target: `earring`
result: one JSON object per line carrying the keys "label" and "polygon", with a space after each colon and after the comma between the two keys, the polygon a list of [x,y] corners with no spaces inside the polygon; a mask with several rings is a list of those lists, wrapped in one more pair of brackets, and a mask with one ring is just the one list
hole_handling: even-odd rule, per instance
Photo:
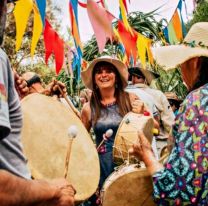
{"label": "earring", "polygon": [[116,88],[118,88],[118,84],[116,82],[115,87]]}

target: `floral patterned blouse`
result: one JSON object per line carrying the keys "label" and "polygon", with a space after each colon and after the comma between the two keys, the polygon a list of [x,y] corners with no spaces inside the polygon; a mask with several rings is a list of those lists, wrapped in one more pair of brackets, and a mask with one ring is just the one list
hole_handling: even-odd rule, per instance
{"label": "floral patterned blouse", "polygon": [[173,136],[175,139],[175,144],[170,156],[165,166],[165,169],[153,175],[154,198],[157,204],[162,206],[177,205],[191,206],[195,205],[200,206],[208,206],[208,84],[205,85],[189,94],[180,107],[173,129]]}

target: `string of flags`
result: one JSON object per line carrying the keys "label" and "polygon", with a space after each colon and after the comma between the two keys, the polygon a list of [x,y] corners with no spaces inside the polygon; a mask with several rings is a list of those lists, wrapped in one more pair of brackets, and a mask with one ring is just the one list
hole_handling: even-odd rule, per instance
{"label": "string of flags", "polygon": [[[46,16],[46,0],[18,0],[15,6],[14,14],[16,25],[16,50],[18,51],[21,47],[22,40],[26,29],[27,23],[31,13],[33,12],[33,34],[31,42],[31,56],[34,55],[36,47],[42,33],[44,37],[45,53],[45,60],[47,64],[51,55],[54,55],[57,75],[64,65],[65,53],[69,62],[67,63],[71,63],[69,71],[70,74],[73,78],[73,70],[77,68],[77,77],[79,80],[82,65],[87,65],[87,62],[82,60],[83,50],[83,46],[80,38],[78,16],[78,5],[86,9],[94,32],[99,50],[100,53],[102,53],[108,40],[112,41],[116,39],[122,54],[122,60],[127,64],[135,64],[139,57],[145,69],[146,61],[148,61],[152,65],[153,61],[151,49],[152,40],[139,33],[130,26],[127,17],[128,13],[127,0],[119,0],[119,8],[120,14],[118,19],[108,11],[105,0],[101,0],[97,1],[93,0],[87,0],[84,3],[78,0],[68,0],[68,6],[69,10],[71,35],[73,38],[75,50],[71,49],[69,43],[64,41],[53,28]],[[174,44],[182,40],[186,32],[181,13],[182,11],[182,0],[180,0],[174,13],[168,25],[164,30],[164,32],[167,42]],[[113,20],[117,20],[117,27],[112,25]]]}

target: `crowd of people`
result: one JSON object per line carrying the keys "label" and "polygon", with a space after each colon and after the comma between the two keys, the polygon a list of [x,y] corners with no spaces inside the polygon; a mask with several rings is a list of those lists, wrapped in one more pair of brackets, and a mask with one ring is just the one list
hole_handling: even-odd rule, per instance
{"label": "crowd of people", "polygon": [[[193,25],[183,42],[179,45],[161,47],[154,50],[154,57],[157,62],[166,69],[180,67],[183,80],[189,92],[186,98],[182,101],[173,92],[164,94],[160,91],[150,87],[151,82],[158,76],[143,66],[138,62],[135,67],[127,68],[123,62],[115,57],[105,56],[95,58],[81,74],[82,80],[86,88],[80,92],[80,100],[82,108],[78,116],[89,133],[93,129],[100,165],[100,179],[97,192],[82,205],[100,205],[100,192],[106,180],[114,170],[117,165],[113,162],[113,147],[117,131],[121,122],[125,115],[131,112],[152,117],[153,123],[158,132],[154,134],[152,145],[142,131],[138,131],[138,141],[131,146],[130,154],[143,161],[149,173],[153,179],[153,197],[157,205],[193,205],[204,206],[208,205],[208,129],[208,27],[208,23],[201,22]],[[66,179],[62,178],[49,181],[32,179],[30,170],[27,165],[27,160],[23,153],[21,138],[22,120],[21,99],[32,93],[39,93],[50,96],[55,95],[60,98],[67,97],[66,88],[63,83],[53,80],[45,89],[39,75],[32,72],[27,72],[21,76],[12,70],[6,53],[0,48],[0,171],[0,201],[3,206],[45,205],[52,206],[72,206],[76,203],[74,197],[77,190]],[[157,137],[159,133],[169,139],[172,149],[168,158],[164,165],[158,161],[159,157],[157,153]],[[1,0],[0,5],[0,44],[2,44],[7,12],[7,3],[15,2],[15,0]],[[112,132],[108,135],[110,129]]]}

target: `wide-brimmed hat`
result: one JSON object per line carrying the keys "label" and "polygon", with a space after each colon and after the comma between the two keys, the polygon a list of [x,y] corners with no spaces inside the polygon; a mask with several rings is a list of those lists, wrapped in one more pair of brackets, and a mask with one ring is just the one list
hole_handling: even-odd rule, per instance
{"label": "wide-brimmed hat", "polygon": [[160,77],[160,75],[150,70],[148,67],[144,69],[142,66],[142,65],[139,61],[135,67],[130,67],[128,70],[128,71],[130,75],[130,79],[132,75],[139,76],[141,76],[141,72],[142,74],[147,81],[148,84],[150,85],[152,81],[153,80]]}
{"label": "wide-brimmed hat", "polygon": [[151,51],[153,51],[154,58],[159,65],[163,66],[165,70],[176,68],[176,67],[190,59],[196,57],[204,56],[208,57],[208,22],[200,22],[198,23],[197,23],[192,26],[181,44],[177,45],[163,46],[164,47],[155,48]]}
{"label": "wide-brimmed hat", "polygon": [[115,66],[115,67],[120,75],[121,80],[123,84],[124,88],[128,85],[128,73],[126,65],[121,61],[115,58],[108,56],[104,56],[97,58],[92,61],[86,70],[82,71],[81,74],[82,80],[85,86],[90,89],[92,90],[93,88],[93,81],[92,76],[93,70],[95,66],[98,62],[106,62],[110,63]]}

